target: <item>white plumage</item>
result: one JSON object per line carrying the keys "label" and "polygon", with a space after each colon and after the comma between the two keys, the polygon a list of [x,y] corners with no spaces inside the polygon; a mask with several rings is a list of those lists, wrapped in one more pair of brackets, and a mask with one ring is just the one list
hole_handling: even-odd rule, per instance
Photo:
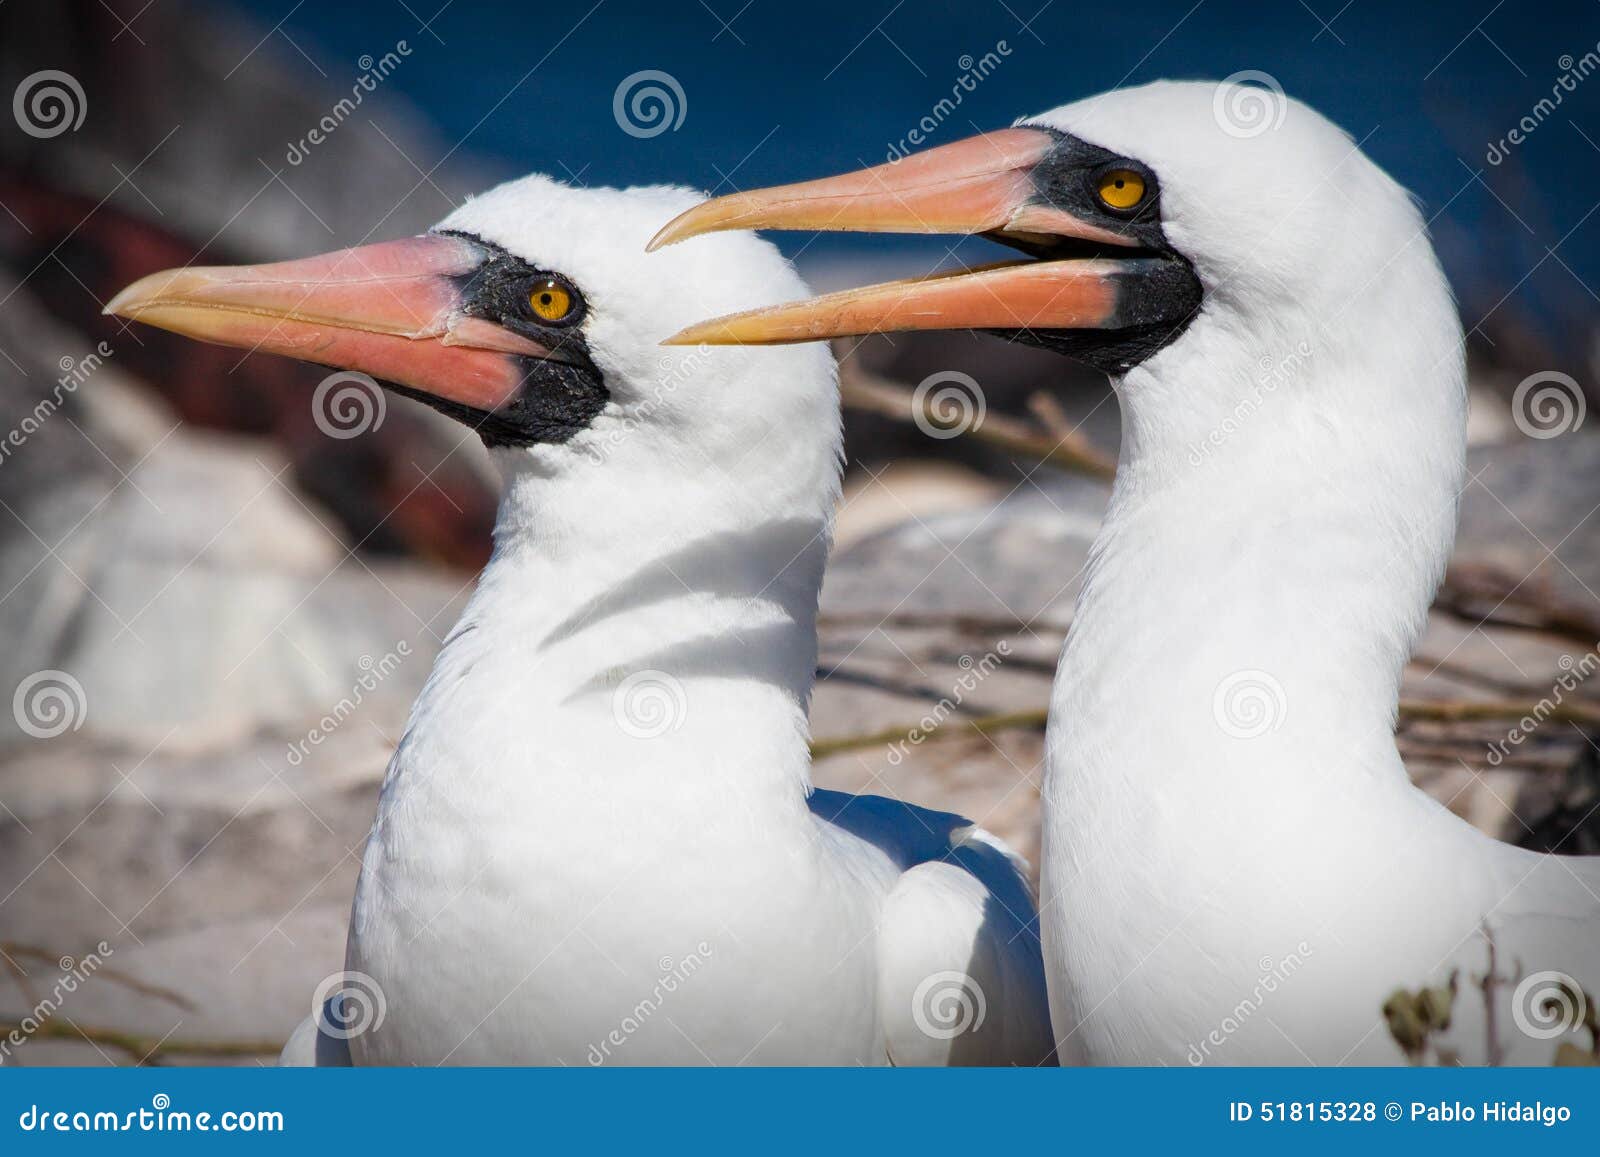
{"label": "white plumage", "polygon": [[[1557,1040],[1522,1029],[1552,987],[1518,979],[1555,970],[1600,993],[1600,862],[1519,851],[1480,834],[1410,784],[1393,740],[1399,679],[1449,555],[1464,472],[1465,395],[1462,335],[1451,295],[1411,199],[1341,131],[1296,101],[1252,133],[1225,122],[1229,101],[1272,99],[1209,84],[1156,84],[1067,105],[1034,120],[1146,162],[1162,180],[1163,228],[1203,281],[1204,307],[1185,333],[1117,383],[1125,428],[1118,472],[1056,679],[1049,726],[1041,910],[1054,1021],[1064,1054],[1102,1063],[1392,1063],[1402,1059],[1379,1014],[1388,995],[1460,974],[1456,1022],[1447,1041],[1466,1060],[1551,1061]],[[1475,981],[1486,972],[1488,935],[1500,962],[1494,1050]]]}
{"label": "white plumage", "polygon": [[[662,349],[656,343],[692,320],[739,305],[801,297],[806,288],[770,244],[733,233],[646,256],[650,233],[695,197],[681,189],[579,190],[529,177],[474,199],[442,222],[571,278],[589,302],[583,333],[612,397],[593,424],[566,444],[494,451],[505,482],[492,559],[436,663],[389,769],[355,899],[346,966],[373,978],[387,1001],[383,1022],[348,1041],[357,1063],[741,1064],[1041,1063],[1052,1049],[1031,900],[1009,852],[961,819],[888,800],[810,791],[806,712],[816,661],[815,611],[839,482],[840,432],[834,367],[826,349]],[[343,1041],[321,1039],[308,1021],[285,1052],[286,1063],[348,1060]]]}

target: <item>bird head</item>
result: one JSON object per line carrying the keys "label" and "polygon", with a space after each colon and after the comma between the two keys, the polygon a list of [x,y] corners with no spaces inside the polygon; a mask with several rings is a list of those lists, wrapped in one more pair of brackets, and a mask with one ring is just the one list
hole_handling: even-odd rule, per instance
{"label": "bird head", "polygon": [[[1207,572],[1245,590],[1286,551],[1311,585],[1334,573],[1364,577],[1348,607],[1366,606],[1374,622],[1393,620],[1394,655],[1403,659],[1449,555],[1464,467],[1466,409],[1461,331],[1451,295],[1412,199],[1331,122],[1278,91],[1234,83],[1162,82],[1084,99],[995,132],[855,173],[717,198],[669,222],[652,243],[663,246],[717,228],[766,228],[980,234],[1024,252],[1019,262],[856,289],[701,322],[671,340],[698,342],[782,342],[905,330],[975,329],[1057,350],[1112,374],[1122,415],[1122,441],[1113,501],[1117,537],[1103,551],[1139,558],[1120,573]],[[1275,587],[1254,603],[1266,606],[1281,595]],[[1129,623],[1147,609],[1135,601]]]}
{"label": "bird head", "polygon": [[[622,460],[655,467],[657,478],[715,467],[759,488],[758,469],[795,472],[794,454],[809,452],[807,477],[835,469],[838,424],[834,371],[827,350],[663,349],[662,340],[706,314],[803,297],[807,288],[775,248],[749,234],[731,234],[658,254],[645,254],[644,245],[660,220],[693,204],[699,195],[679,188],[577,189],[539,175],[501,185],[464,203],[428,233],[275,264],[170,270],[145,277],[116,295],[106,312],[205,340],[366,374],[391,390],[434,407],[474,431],[513,471],[577,475]],[[798,440],[779,436],[800,423],[813,423],[823,436]]]}
{"label": "bird head", "polygon": [[1434,328],[1459,339],[1447,291],[1413,203],[1340,128],[1281,92],[1237,83],[1163,82],[1093,96],[992,132],[851,174],[725,196],[698,206],[666,225],[651,243],[658,247],[712,230],[736,228],[979,234],[1023,252],[1022,260],[841,292],[803,303],[749,310],[696,324],[672,340],[692,342],[786,342],[847,335],[929,329],[977,329],[1053,349],[1120,376],[1158,360],[1214,360],[1225,346],[1249,364],[1304,342],[1325,347],[1329,322],[1371,341],[1373,324],[1406,325],[1415,336],[1419,311]]}

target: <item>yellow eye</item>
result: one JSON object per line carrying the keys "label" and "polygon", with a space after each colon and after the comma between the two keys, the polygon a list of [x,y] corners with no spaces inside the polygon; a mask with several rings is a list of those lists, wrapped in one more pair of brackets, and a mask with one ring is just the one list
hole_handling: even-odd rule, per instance
{"label": "yellow eye", "polygon": [[552,278],[538,283],[532,290],[529,297],[529,306],[535,316],[546,321],[558,321],[564,318],[572,311],[573,303],[570,291]]}
{"label": "yellow eye", "polygon": [[1097,192],[1100,198],[1108,207],[1121,210],[1131,209],[1140,203],[1145,193],[1145,183],[1141,175],[1130,169],[1113,169],[1100,176]]}

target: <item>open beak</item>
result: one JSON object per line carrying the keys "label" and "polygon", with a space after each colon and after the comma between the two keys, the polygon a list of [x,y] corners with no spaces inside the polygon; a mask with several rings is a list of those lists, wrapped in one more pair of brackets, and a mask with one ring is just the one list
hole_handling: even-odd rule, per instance
{"label": "open beak", "polygon": [[689,326],[665,344],[768,344],[887,332],[952,329],[1041,330],[1117,329],[1144,323],[1140,287],[1145,278],[1161,275],[1168,259],[1152,255],[1122,233],[1050,203],[1038,170],[1061,142],[1053,132],[1031,128],[1014,128],[977,136],[855,173],[720,197],[694,207],[667,224],[650,243],[652,249],[703,233],[731,229],[772,229],[960,234],[983,234],[1039,257],[877,285],[717,318]]}
{"label": "open beak", "polygon": [[106,306],[105,312],[209,342],[277,354],[357,372],[484,412],[492,412],[515,397],[527,373],[524,359],[557,357],[549,348],[466,311],[469,285],[489,254],[466,238],[431,234],[343,250],[308,259],[261,265],[178,269],[152,274],[127,287]]}

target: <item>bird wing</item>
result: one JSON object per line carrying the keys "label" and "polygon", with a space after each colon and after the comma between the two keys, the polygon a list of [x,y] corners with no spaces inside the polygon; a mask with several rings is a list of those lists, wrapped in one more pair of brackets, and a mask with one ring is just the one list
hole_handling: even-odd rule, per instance
{"label": "bird wing", "polygon": [[879,1002],[889,1057],[895,1065],[1034,1065],[1055,1063],[1035,903],[1024,878],[1022,862],[992,835],[970,825],[954,831],[944,856],[906,869],[887,896],[879,926]]}
{"label": "bird wing", "polygon": [[846,858],[862,863],[861,851],[870,849],[886,886],[877,924],[878,1005],[890,1062],[900,1066],[1055,1064],[1035,899],[1027,882],[1027,865],[997,838],[958,815],[933,811],[885,797],[815,790],[809,800],[810,809]]}
{"label": "bird wing", "polygon": [[306,1017],[296,1028],[280,1054],[279,1063],[280,1067],[350,1067],[352,1063],[347,1040],[319,1031],[323,1016],[312,1015]]}

